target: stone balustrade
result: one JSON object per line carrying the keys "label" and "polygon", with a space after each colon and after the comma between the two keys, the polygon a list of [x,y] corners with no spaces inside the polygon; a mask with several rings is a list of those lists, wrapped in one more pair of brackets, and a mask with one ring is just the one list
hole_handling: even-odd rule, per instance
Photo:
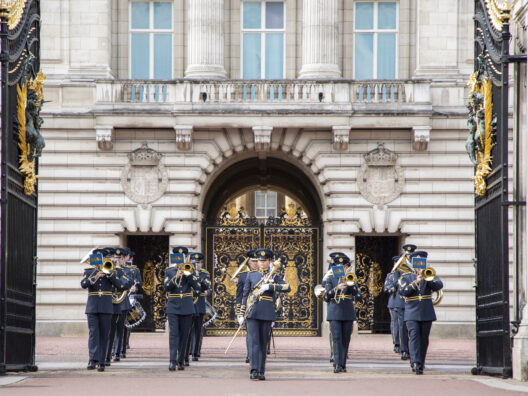
{"label": "stone balustrade", "polygon": [[349,104],[395,104],[402,103],[431,104],[429,80],[386,80],[352,81],[340,80],[324,81],[288,80],[234,80],[212,81],[175,80],[171,81],[141,80],[101,80],[96,82],[96,103],[101,104],[109,103],[118,104],[150,103],[163,104],[231,104],[235,103],[246,104],[268,104],[277,103],[296,104],[300,103]]}

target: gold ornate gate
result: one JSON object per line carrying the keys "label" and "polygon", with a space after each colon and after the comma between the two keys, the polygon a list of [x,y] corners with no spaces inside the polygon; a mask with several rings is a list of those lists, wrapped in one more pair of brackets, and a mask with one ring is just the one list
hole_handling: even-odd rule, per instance
{"label": "gold ornate gate", "polygon": [[281,271],[285,281],[291,285],[291,291],[283,296],[282,318],[275,323],[274,334],[293,336],[320,336],[321,306],[312,291],[317,283],[320,274],[319,259],[320,228],[312,225],[310,219],[303,218],[296,211],[290,212],[283,211],[279,218],[270,218],[261,224],[256,218],[244,217],[243,213],[224,214],[214,225],[204,225],[206,265],[212,275],[213,295],[213,304],[217,311],[216,323],[206,329],[207,335],[232,335],[238,326],[235,311],[236,284],[231,280],[231,276],[246,257],[246,253],[253,248],[264,247],[270,248],[284,264]]}

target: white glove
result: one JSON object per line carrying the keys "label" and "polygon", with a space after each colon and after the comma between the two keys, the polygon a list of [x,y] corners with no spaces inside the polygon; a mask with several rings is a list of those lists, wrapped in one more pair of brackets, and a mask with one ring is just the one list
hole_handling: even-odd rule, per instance
{"label": "white glove", "polygon": [[270,289],[270,285],[269,284],[265,284],[261,286],[259,290],[259,294],[263,294],[262,293],[269,290]]}
{"label": "white glove", "polygon": [[243,324],[244,320],[244,317],[242,316],[238,316],[237,318],[239,325],[239,326]]}
{"label": "white glove", "polygon": [[272,322],[271,324],[271,328],[273,328],[275,324],[275,322]]}

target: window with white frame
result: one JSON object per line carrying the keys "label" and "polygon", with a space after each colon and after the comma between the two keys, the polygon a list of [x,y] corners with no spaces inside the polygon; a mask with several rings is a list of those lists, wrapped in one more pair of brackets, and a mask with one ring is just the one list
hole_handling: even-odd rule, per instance
{"label": "window with white frame", "polygon": [[270,216],[275,217],[277,214],[277,192],[271,191],[266,192],[256,191],[255,194],[255,217],[260,218],[266,218]]}
{"label": "window with white frame", "polygon": [[285,30],[284,5],[284,1],[242,1],[242,77],[245,79],[280,79],[284,78],[284,34]]}
{"label": "window with white frame", "polygon": [[397,36],[398,30],[397,17],[398,11],[397,2],[391,1],[356,1],[354,11],[354,73],[355,79],[396,79],[397,61]]}
{"label": "window with white frame", "polygon": [[172,47],[173,25],[172,1],[130,1],[130,8],[130,78],[135,79],[172,79]]}

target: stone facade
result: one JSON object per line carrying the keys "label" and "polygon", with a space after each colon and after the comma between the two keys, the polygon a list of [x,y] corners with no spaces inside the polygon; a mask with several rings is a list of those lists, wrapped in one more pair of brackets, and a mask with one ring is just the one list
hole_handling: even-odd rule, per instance
{"label": "stone facade", "polygon": [[[198,2],[223,9],[212,15],[189,5],[190,1],[176,0],[173,6],[173,81],[129,81],[128,0],[57,1],[42,2],[42,67],[47,77],[43,132],[47,144],[40,162],[37,320],[38,334],[70,334],[87,332],[84,311],[85,291],[78,287],[82,268],[78,261],[94,246],[121,246],[130,233],[166,233],[171,246],[182,245],[201,250],[205,195],[226,168],[248,158],[276,158],[287,162],[313,183],[313,193],[322,204],[323,256],[336,249],[353,255],[356,235],[398,235],[402,243],[414,243],[429,252],[430,262],[445,282],[445,298],[437,310],[438,321],[432,328],[437,335],[468,337],[474,335],[474,242],[472,166],[463,147],[467,136],[465,101],[467,79],[473,68],[471,2],[399,0],[398,4],[397,80],[389,81],[353,81],[353,1],[331,0],[332,7],[321,8],[318,0],[289,0],[285,2],[285,79],[280,81],[240,81],[240,0],[203,0]],[[369,170],[364,157],[381,146],[391,152],[392,173]],[[133,173],[132,153],[142,148],[157,153],[158,163],[145,173]],[[376,184],[392,183],[376,197]],[[156,186],[145,182],[155,173],[160,180]],[[133,185],[144,193],[135,195],[126,189]],[[330,53],[316,54],[326,49],[331,41]],[[454,26],[443,29],[441,20]],[[206,17],[214,26],[197,19]]]}

